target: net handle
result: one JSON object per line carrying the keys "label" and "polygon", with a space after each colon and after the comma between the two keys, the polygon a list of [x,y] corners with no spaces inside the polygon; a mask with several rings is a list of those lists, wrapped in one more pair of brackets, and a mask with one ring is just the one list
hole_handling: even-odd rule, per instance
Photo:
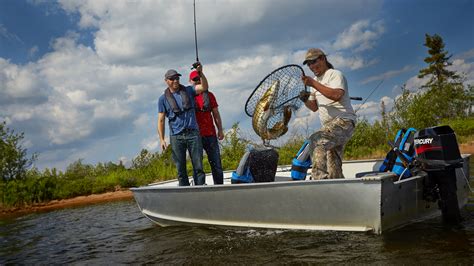
{"label": "net handle", "polygon": [[[248,98],[245,104],[245,112],[249,117],[253,117],[247,112],[247,108],[246,108],[250,100],[254,94],[263,82],[270,76],[276,72],[284,68],[291,67],[295,67],[299,68],[302,72],[303,75],[305,75],[305,73],[302,67],[298,65],[294,64],[288,64],[290,65],[285,65],[276,69],[262,79],[256,87],[252,92]],[[286,101],[282,104],[278,105],[280,106],[298,97],[294,97],[291,99]],[[309,91],[308,90],[305,84],[304,87],[305,87],[305,91]]]}
{"label": "net handle", "polygon": [[[295,99],[299,97],[300,96],[296,96],[292,98],[287,100],[288,101],[286,101],[282,103],[276,107],[274,108],[277,109],[289,102],[294,100]],[[305,91],[307,91],[306,85],[305,87]]]}

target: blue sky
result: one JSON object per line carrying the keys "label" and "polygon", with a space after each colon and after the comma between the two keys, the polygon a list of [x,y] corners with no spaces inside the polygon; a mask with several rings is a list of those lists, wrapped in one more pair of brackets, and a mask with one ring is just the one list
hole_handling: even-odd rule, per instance
{"label": "blue sky", "polygon": [[[156,101],[166,87],[162,77],[167,69],[174,68],[183,74],[185,83],[195,57],[192,1],[149,1],[127,0],[52,1],[38,0],[0,0],[0,120],[6,121],[9,128],[25,133],[24,147],[40,155],[35,165],[41,169],[56,167],[63,170],[69,163],[82,158],[86,163],[130,161],[144,148],[154,151],[159,151],[156,129],[157,110]],[[196,0],[199,55],[212,90],[217,97],[225,130],[239,121],[244,137],[257,139],[244,112],[245,101],[260,80],[273,70],[285,64],[301,64],[306,50],[312,47],[322,48],[328,55],[329,61],[346,75],[351,96],[366,97],[375,86],[383,80],[381,86],[363,106],[353,103],[359,115],[372,121],[378,118],[381,100],[390,108],[404,83],[408,89],[415,90],[425,81],[416,78],[418,71],[427,65],[422,61],[427,55],[427,48],[423,46],[426,34],[439,34],[445,40],[446,50],[452,54],[453,70],[466,75],[466,83],[474,84],[474,0],[365,1],[263,0],[256,1]],[[290,123],[290,130],[286,137],[296,133],[306,134],[320,128],[317,115],[301,108]]]}

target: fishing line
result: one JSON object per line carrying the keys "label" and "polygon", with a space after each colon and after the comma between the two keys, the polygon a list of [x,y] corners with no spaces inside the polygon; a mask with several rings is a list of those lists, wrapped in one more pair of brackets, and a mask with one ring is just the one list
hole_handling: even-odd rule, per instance
{"label": "fishing line", "polygon": [[366,102],[371,96],[379,87],[383,82],[384,80],[383,78],[378,84],[370,93],[366,98],[363,103],[359,106],[355,112],[356,114],[359,110]]}

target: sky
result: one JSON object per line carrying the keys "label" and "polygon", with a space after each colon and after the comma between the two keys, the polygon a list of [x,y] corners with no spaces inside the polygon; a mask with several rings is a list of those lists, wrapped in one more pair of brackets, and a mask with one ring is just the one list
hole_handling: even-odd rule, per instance
{"label": "sky", "polygon": [[[30,154],[37,153],[38,158],[34,166],[40,169],[53,168],[64,170],[72,162],[82,159],[84,163],[115,162],[121,161],[127,165],[144,149],[154,152],[160,151],[157,132],[157,100],[166,87],[163,76],[167,69],[177,69],[183,76],[180,83],[187,84],[191,65],[195,60],[193,1],[125,0],[0,0],[0,122],[5,121],[8,128],[25,133],[22,145]],[[324,50],[330,62],[346,76],[350,95],[366,98],[374,88],[378,87],[362,107],[360,102],[352,102],[359,117],[372,121],[379,119],[381,100],[390,109],[402,86],[415,92],[425,81],[417,78],[419,70],[427,66],[423,59],[429,55],[424,44],[426,34],[441,36],[451,57],[451,69],[466,76],[466,84],[474,84],[474,1],[470,0],[399,0],[395,1],[363,0],[196,0],[196,20],[199,57],[210,85],[210,90],[216,95],[225,131],[238,122],[243,137],[259,140],[251,126],[251,119],[244,112],[245,102],[260,81],[276,68],[288,64],[302,64],[307,49],[317,47]],[[301,107],[290,122],[287,136],[297,133],[307,134],[320,128],[318,114]],[[304,67],[305,74],[310,75],[309,69]]]}

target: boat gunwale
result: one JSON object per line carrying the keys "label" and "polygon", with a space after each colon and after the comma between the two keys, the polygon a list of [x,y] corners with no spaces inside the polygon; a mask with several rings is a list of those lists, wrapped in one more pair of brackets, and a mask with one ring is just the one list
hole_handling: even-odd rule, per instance
{"label": "boat gunwale", "polygon": [[[265,182],[255,183],[239,183],[235,184],[227,183],[220,185],[188,186],[164,186],[164,185],[177,182],[176,179],[162,181],[138,187],[133,187],[129,189],[133,192],[139,191],[154,190],[152,191],[161,190],[165,191],[180,190],[203,191],[221,189],[225,189],[227,190],[232,187],[233,189],[244,188],[274,187],[285,186],[292,186],[304,184],[323,183],[362,182],[378,182],[387,179],[393,179],[394,172],[382,172],[378,173],[374,172],[374,175],[358,178],[342,178],[334,179],[312,180],[291,180],[290,176],[288,181]],[[365,159],[361,160],[348,160],[342,162],[348,164],[359,163],[376,162],[383,161],[383,159]],[[397,180],[393,180],[393,184],[398,185],[421,177],[419,176],[414,176],[405,179]],[[280,165],[277,169],[277,177],[278,175],[278,171],[283,172],[290,171],[292,165]],[[471,157],[471,154],[460,154],[463,159]],[[234,170],[228,170],[223,173],[230,173]],[[230,177],[225,179],[230,179]]]}
{"label": "boat gunwale", "polygon": [[[333,179],[311,180],[294,180],[271,182],[249,183],[228,184],[218,185],[190,186],[162,186],[170,182],[160,183],[156,183],[152,185],[130,188],[131,192],[146,191],[181,191],[185,190],[194,191],[223,190],[248,189],[266,188],[285,187],[291,186],[314,185],[322,184],[345,183],[347,184],[352,183],[378,183],[384,180],[393,178],[393,173],[388,172],[384,172],[370,178],[345,178]],[[175,180],[171,182],[177,181]]]}

